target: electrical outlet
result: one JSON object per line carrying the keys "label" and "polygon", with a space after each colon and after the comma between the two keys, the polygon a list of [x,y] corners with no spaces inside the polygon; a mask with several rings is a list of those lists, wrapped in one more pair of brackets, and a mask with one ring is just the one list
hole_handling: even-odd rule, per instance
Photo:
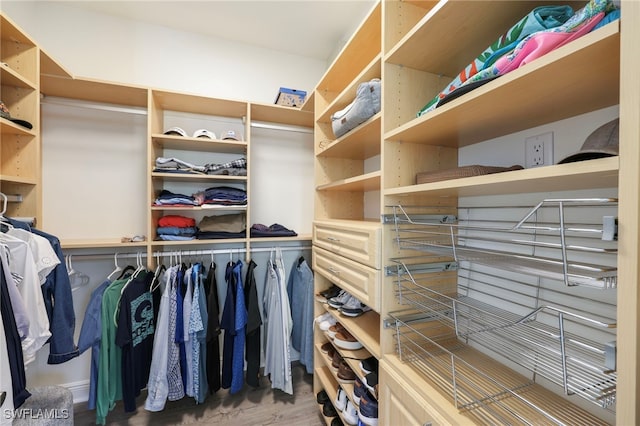
{"label": "electrical outlet", "polygon": [[525,139],[525,167],[528,168],[536,167],[553,164],[553,132],[548,132],[546,133],[529,137]]}

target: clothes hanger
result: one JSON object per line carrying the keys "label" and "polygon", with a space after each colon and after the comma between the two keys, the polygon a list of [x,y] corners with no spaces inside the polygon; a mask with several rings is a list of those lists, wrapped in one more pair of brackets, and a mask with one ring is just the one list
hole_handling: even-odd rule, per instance
{"label": "clothes hanger", "polygon": [[150,285],[150,292],[154,291],[159,287],[161,283],[159,278],[162,272],[166,271],[166,266],[160,262],[160,256],[158,251],[156,254],[156,259],[157,267],[155,273],[154,271],[154,276]]}
{"label": "clothes hanger", "polygon": [[111,280],[114,275],[124,270],[118,264],[118,252],[114,253],[114,260],[115,268],[107,277],[108,280]]}
{"label": "clothes hanger", "polygon": [[[71,286],[72,286],[72,291],[76,291],[79,287],[86,286],[90,281],[90,277],[87,275],[75,270],[72,264],[72,255],[70,254],[65,257],[65,261]],[[79,285],[74,285],[77,279],[79,279]]]}

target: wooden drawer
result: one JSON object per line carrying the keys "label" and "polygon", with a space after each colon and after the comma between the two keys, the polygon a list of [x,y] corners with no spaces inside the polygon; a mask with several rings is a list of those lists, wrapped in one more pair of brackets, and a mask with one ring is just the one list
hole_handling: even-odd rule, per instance
{"label": "wooden drawer", "polygon": [[313,243],[329,251],[380,270],[381,260],[380,252],[381,242],[381,224],[372,222],[326,221],[315,221],[313,228]]}
{"label": "wooden drawer", "polygon": [[377,312],[380,312],[379,299],[379,294],[381,278],[381,271],[346,258],[318,247],[313,247],[313,268],[315,272],[322,275],[345,290]]}

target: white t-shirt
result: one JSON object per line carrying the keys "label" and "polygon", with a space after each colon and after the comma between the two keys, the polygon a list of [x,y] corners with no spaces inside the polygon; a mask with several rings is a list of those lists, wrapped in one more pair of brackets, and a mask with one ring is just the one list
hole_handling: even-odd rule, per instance
{"label": "white t-shirt", "polygon": [[7,231],[8,234],[28,243],[31,249],[38,273],[39,279],[41,286],[46,281],[46,277],[51,273],[60,262],[60,260],[54,250],[49,241],[43,237],[22,229],[16,228],[12,228]]}
{"label": "white t-shirt", "polygon": [[48,317],[40,284],[37,267],[28,243],[10,235],[0,233],[0,241],[9,247],[9,268],[20,293],[24,304],[28,309],[29,320],[30,324],[28,336],[22,342],[24,361],[25,366],[34,361],[37,352],[48,340],[51,336]]}

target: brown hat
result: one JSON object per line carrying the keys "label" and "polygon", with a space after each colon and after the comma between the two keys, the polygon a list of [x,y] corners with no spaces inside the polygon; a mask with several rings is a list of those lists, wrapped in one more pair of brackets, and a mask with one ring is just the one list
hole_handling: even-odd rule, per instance
{"label": "brown hat", "polygon": [[593,131],[587,138],[579,151],[562,159],[558,164],[573,162],[606,157],[619,155],[619,119],[616,118]]}

